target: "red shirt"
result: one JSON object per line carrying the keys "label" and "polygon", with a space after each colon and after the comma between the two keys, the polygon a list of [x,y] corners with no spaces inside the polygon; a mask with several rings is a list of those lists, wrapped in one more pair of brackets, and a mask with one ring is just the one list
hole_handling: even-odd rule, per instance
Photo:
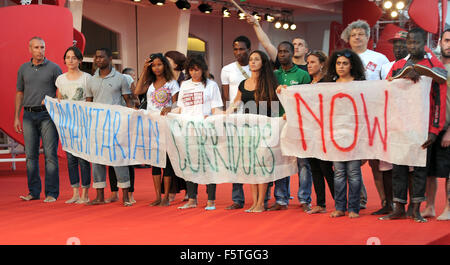
{"label": "red shirt", "polygon": [[[434,81],[432,81],[430,93],[430,111],[429,128],[429,132],[438,135],[443,129],[445,123],[446,117],[446,103],[447,85],[446,83],[440,84]],[[416,63],[430,68],[434,67],[445,68],[441,61],[434,56],[429,56],[428,54],[420,61]],[[394,63],[387,77],[391,77],[394,76],[402,70],[407,62],[409,56]]]}

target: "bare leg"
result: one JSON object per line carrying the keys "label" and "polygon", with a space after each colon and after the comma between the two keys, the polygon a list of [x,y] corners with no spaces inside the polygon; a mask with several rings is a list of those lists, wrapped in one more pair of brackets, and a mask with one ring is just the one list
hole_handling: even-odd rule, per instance
{"label": "bare leg", "polygon": [[448,177],[446,180],[446,202],[447,202],[443,212],[437,219],[437,220],[441,221],[450,220],[450,181]]}
{"label": "bare leg", "polygon": [[435,200],[437,188],[437,178],[435,177],[430,176],[427,178],[426,189],[426,195],[427,201],[426,199],[427,204],[426,207],[423,212],[421,212],[422,217],[433,217],[436,215],[435,212]]}
{"label": "bare leg", "polygon": [[108,203],[115,202],[119,200],[118,192],[116,191],[115,191],[111,192],[111,194],[110,198],[109,198],[104,202]]}
{"label": "bare leg", "polygon": [[97,197],[92,201],[86,204],[89,205],[96,205],[103,204],[105,203],[104,194],[104,189],[102,188],[98,189],[96,189],[97,193]]}
{"label": "bare leg", "polygon": [[78,188],[73,188],[73,197],[65,202],[65,203],[69,204],[77,202],[80,198],[79,192]]}
{"label": "bare leg", "polygon": [[373,175],[376,188],[379,196],[382,203],[386,200],[385,191],[384,193],[383,175],[381,171],[379,169],[379,161],[377,160],[371,160],[370,159],[369,164],[372,170]]}
{"label": "bare leg", "polygon": [[160,204],[161,202],[161,176],[159,175],[153,175],[153,179],[156,196],[156,200],[149,205],[151,206],[155,206]]}
{"label": "bare leg", "polygon": [[258,184],[251,184],[252,197],[253,203],[249,209],[245,210],[245,212],[252,212],[255,207],[256,207],[258,200]]}
{"label": "bare leg", "polygon": [[130,202],[129,197],[129,189],[127,188],[122,188],[123,194],[123,205],[126,206],[131,206],[134,204]]}
{"label": "bare leg", "polygon": [[263,183],[265,184],[257,184],[257,202],[256,207],[253,208],[252,212],[261,212],[265,211],[264,205],[264,201],[268,185],[268,183]]}
{"label": "bare leg", "polygon": [[89,202],[88,192],[88,188],[82,188],[82,192],[81,197],[76,203],[81,204]]}
{"label": "bare leg", "polygon": [[133,192],[129,192],[128,194],[129,198],[129,201],[134,204],[135,202],[136,204],[135,198],[134,200]]}
{"label": "bare leg", "polygon": [[169,206],[169,192],[170,188],[171,178],[170,176],[165,176],[163,177],[164,185],[164,197],[161,201],[160,206]]}

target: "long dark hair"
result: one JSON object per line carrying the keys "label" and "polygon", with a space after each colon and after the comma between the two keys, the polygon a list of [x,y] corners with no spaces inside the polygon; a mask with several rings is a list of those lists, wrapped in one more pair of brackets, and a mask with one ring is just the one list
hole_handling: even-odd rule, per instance
{"label": "long dark hair", "polygon": [[194,68],[197,67],[201,70],[202,70],[202,82],[206,87],[206,83],[209,76],[208,69],[208,67],[203,57],[204,56],[196,55],[191,55],[187,60],[185,64],[186,74],[186,80],[187,80],[192,78],[189,72],[189,70]]}
{"label": "long dark hair", "polygon": [[327,74],[325,78],[326,82],[332,82],[338,79],[339,77],[336,71],[336,62],[339,57],[344,56],[350,61],[351,66],[350,75],[356,80],[366,80],[365,75],[365,70],[362,62],[358,54],[349,49],[344,49],[342,50],[334,51],[330,57],[328,61],[327,69]]}
{"label": "long dark hair", "polygon": [[273,67],[271,62],[268,57],[265,53],[259,50],[256,50],[250,53],[249,58],[252,54],[256,53],[260,56],[262,61],[262,65],[259,71],[259,74],[257,82],[257,87],[255,91],[255,100],[257,104],[260,101],[267,101],[269,105],[273,101],[277,101],[276,90],[278,83],[273,71]]}
{"label": "long dark hair", "polygon": [[[155,53],[150,55],[151,62],[152,61],[156,59],[160,59],[164,66],[163,75],[167,82],[174,80],[174,77],[172,69],[170,64],[166,57],[164,57],[162,53]],[[147,74],[148,78],[147,79],[147,84],[151,84],[156,81],[156,76],[153,71],[151,65],[148,69]]]}

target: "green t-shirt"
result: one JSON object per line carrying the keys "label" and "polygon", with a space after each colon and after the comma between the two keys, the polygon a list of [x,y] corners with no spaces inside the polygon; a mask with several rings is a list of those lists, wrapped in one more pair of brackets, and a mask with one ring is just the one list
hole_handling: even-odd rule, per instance
{"label": "green t-shirt", "polygon": [[[281,66],[277,71],[276,69],[274,73],[280,85],[285,85],[290,86],[304,84],[309,84],[311,81],[309,74],[305,71],[299,68],[298,66],[294,65],[293,67],[286,71],[281,68]],[[281,106],[280,112],[280,116],[282,116],[285,112],[283,106]]]}

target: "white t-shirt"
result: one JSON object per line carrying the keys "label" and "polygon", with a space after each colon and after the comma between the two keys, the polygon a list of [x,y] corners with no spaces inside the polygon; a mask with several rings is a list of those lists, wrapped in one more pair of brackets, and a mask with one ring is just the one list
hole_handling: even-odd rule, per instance
{"label": "white t-shirt", "polygon": [[237,62],[233,62],[223,67],[221,73],[221,79],[222,85],[229,85],[229,98],[230,102],[229,104],[233,103],[234,100],[237,94],[238,88],[240,83],[244,80],[251,76],[251,72],[249,68],[249,65],[245,66],[241,66],[243,70],[247,73],[248,77],[245,77],[238,67]]}
{"label": "white t-shirt", "polygon": [[172,96],[179,92],[180,89],[177,80],[172,80],[167,82],[161,87],[155,90],[153,83],[151,83],[147,92],[147,110],[159,111],[163,108],[172,106]]}
{"label": "white t-shirt", "polygon": [[86,95],[86,88],[88,83],[92,77],[90,74],[84,72],[77,80],[71,80],[67,79],[67,73],[62,74],[57,77],[55,84],[59,91],[63,99],[68,100],[81,101],[85,101]]}
{"label": "white t-shirt", "polygon": [[389,63],[389,62],[388,58],[384,55],[380,53],[367,49],[366,51],[360,54],[359,55],[365,68],[366,81],[367,80],[380,80],[380,73],[382,65]]}
{"label": "white t-shirt", "polygon": [[386,64],[382,65],[382,67],[380,73],[381,80],[385,80],[390,71],[390,70],[395,62],[396,61],[391,61],[393,62],[390,62]]}
{"label": "white t-shirt", "polygon": [[207,79],[206,88],[202,82],[194,82],[190,79],[185,81],[181,84],[180,90],[178,98],[178,107],[181,107],[181,114],[186,114],[194,116],[207,116],[212,115],[212,109],[222,107],[223,105],[221,96],[219,88],[216,82],[209,79]]}

